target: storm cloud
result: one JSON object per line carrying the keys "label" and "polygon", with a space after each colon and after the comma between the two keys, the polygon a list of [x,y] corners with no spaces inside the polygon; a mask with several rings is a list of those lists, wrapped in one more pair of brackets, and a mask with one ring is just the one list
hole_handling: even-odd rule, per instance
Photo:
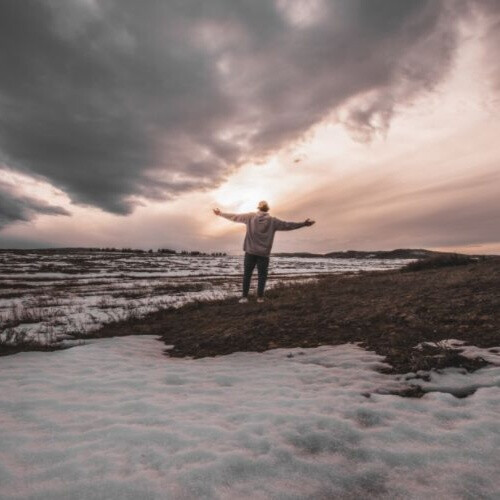
{"label": "storm cloud", "polygon": [[394,171],[380,167],[371,178],[353,173],[343,178],[341,182],[327,182],[320,188],[312,191],[298,203],[295,199],[293,205],[286,214],[287,218],[296,219],[310,207],[315,206],[315,217],[322,221],[329,221],[335,230],[322,232],[326,241],[318,242],[318,246],[327,249],[359,249],[368,250],[400,248],[420,248],[465,247],[471,245],[499,243],[498,222],[500,218],[500,171],[496,165],[470,171],[464,171],[438,181],[421,179],[417,184],[405,177],[404,172],[397,176]]}
{"label": "storm cloud", "polygon": [[[387,130],[398,106],[433,88],[448,72],[457,46],[459,20],[467,11],[461,1],[409,0],[311,0],[302,3],[289,0],[204,0],[162,1],[102,0],[35,1],[1,0],[0,9],[0,161],[19,172],[40,177],[67,193],[74,203],[92,205],[117,214],[128,214],[141,199],[170,199],[178,194],[215,187],[244,162],[258,161],[307,132],[314,125],[334,113],[358,140],[365,141]],[[21,200],[2,192],[3,217],[24,220],[35,212],[62,213],[60,209],[26,199]]]}
{"label": "storm cloud", "polygon": [[68,211],[62,207],[49,204],[42,200],[27,196],[19,196],[14,193],[11,186],[6,183],[0,182],[0,229],[15,222],[24,221],[28,221],[38,214],[61,215],[71,215]]}

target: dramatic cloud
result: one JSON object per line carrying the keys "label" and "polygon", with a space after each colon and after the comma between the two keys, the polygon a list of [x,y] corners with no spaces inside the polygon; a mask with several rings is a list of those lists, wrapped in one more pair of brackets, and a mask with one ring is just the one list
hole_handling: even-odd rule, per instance
{"label": "dramatic cloud", "polygon": [[473,4],[476,8],[476,13],[483,17],[483,21],[486,26],[484,37],[485,55],[484,62],[490,77],[497,90],[500,90],[500,61],[498,57],[498,48],[500,45],[500,3],[496,0],[477,0],[477,4]]}
{"label": "dramatic cloud", "polygon": [[15,194],[12,190],[12,186],[6,183],[0,182],[0,229],[9,224],[20,221],[28,221],[38,214],[61,215],[71,215],[68,211],[62,207],[51,205],[42,200],[26,196],[20,196]]}
{"label": "dramatic cloud", "polygon": [[[141,199],[169,199],[177,194],[216,186],[238,165],[262,158],[305,133],[312,126],[334,113],[363,142],[386,130],[397,107],[434,86],[448,72],[456,46],[460,15],[464,15],[463,2],[424,0],[314,0],[299,3],[288,0],[147,1],[117,0],[26,1],[2,0],[0,10],[0,161],[21,172],[41,176],[68,194],[75,203],[88,204],[116,213],[128,214]],[[26,199],[17,200],[7,195],[1,200],[7,217],[25,219],[31,213],[61,210]]]}
{"label": "dramatic cloud", "polygon": [[377,175],[367,178],[363,174],[344,177],[340,183],[331,182],[312,192],[289,210],[286,216],[297,219],[312,206],[316,207],[315,217],[322,221],[328,221],[330,227],[320,232],[326,240],[318,240],[317,245],[324,248],[339,249],[359,249],[370,250],[409,247],[416,248],[461,247],[499,242],[498,225],[500,214],[500,170],[495,166],[471,173],[463,173],[438,181],[429,180],[425,186],[425,175],[416,188],[406,176],[380,169]]}

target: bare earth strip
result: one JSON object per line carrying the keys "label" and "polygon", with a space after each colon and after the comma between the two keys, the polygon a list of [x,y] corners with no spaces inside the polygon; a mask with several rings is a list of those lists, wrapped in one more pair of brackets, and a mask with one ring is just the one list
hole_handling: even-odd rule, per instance
{"label": "bare earth strip", "polygon": [[[0,251],[0,354],[29,350],[51,350],[75,345],[75,340],[92,336],[94,331],[111,322],[124,322],[143,317],[157,310],[177,308],[189,302],[215,300],[236,296],[240,289],[242,257],[238,256],[178,255],[125,251],[103,251],[92,249],[56,249],[49,251]],[[279,283],[311,279],[318,275],[359,272],[363,270],[381,270],[401,267],[408,260],[400,259],[355,258],[343,259],[324,257],[305,258],[284,256],[272,258],[268,289]]]}
{"label": "bare earth strip", "polygon": [[182,356],[200,357],[227,354],[238,351],[263,351],[274,348],[313,347],[326,344],[333,345],[349,342],[358,342],[384,356],[397,372],[404,372],[435,367],[447,362],[456,363],[457,359],[446,360],[418,353],[414,348],[417,344],[427,341],[436,342],[452,338],[462,340],[472,345],[494,349],[500,346],[500,259],[496,258],[468,265],[414,272],[390,271],[365,273],[358,275],[324,277],[313,283],[277,287],[270,291],[264,304],[250,303],[242,306],[233,298],[213,302],[189,304],[177,310],[159,311],[138,320],[106,325],[95,334],[100,337],[135,334],[161,335],[165,344],[175,346],[167,351],[170,356]]}

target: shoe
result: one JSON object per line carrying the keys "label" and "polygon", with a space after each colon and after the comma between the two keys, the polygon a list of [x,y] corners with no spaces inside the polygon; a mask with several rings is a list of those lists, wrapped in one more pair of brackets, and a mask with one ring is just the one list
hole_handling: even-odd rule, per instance
{"label": "shoe", "polygon": [[248,299],[247,297],[243,297],[239,299],[239,303],[248,303]]}
{"label": "shoe", "polygon": [[259,297],[258,299],[257,297],[257,301],[258,303],[262,303],[264,302],[264,298],[263,297]]}

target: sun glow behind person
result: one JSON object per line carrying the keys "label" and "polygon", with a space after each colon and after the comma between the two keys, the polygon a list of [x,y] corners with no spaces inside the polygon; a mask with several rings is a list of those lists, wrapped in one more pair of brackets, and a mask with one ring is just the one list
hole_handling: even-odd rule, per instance
{"label": "sun glow behind person", "polygon": [[215,204],[225,208],[225,210],[238,213],[256,211],[256,200],[267,199],[278,201],[283,198],[282,194],[287,188],[286,178],[279,174],[280,166],[274,157],[263,165],[246,165],[230,177],[227,181],[212,192]]}

